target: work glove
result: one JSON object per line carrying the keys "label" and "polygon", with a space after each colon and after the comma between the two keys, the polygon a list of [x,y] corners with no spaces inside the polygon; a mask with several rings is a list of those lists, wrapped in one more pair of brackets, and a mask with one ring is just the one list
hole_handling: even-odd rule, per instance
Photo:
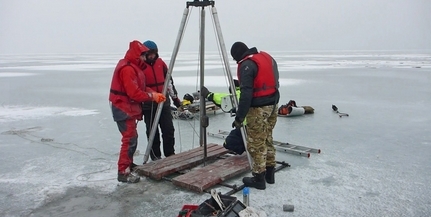
{"label": "work glove", "polygon": [[242,127],[243,126],[242,123],[244,121],[240,121],[236,116],[232,124],[232,128],[237,128],[237,129]]}
{"label": "work glove", "polygon": [[202,86],[201,90],[201,94],[204,98],[208,98],[207,97],[211,92],[204,86]]}
{"label": "work glove", "polygon": [[175,98],[173,98],[173,102],[174,104],[177,108],[181,107],[181,102],[179,98],[177,97]]}
{"label": "work glove", "polygon": [[154,100],[156,103],[160,103],[166,101],[166,99],[165,95],[161,94],[162,93],[153,92],[152,95],[153,102]]}

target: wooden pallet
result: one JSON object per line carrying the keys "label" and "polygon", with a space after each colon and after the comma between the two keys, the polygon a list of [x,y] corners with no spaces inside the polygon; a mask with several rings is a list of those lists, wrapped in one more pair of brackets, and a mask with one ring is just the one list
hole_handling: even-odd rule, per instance
{"label": "wooden pallet", "polygon": [[[136,171],[139,175],[149,177],[156,180],[160,180],[164,177],[171,174],[175,173],[179,171],[191,168],[203,163],[204,161],[203,154],[204,156],[204,147],[198,147],[185,152],[173,155],[163,159],[147,163],[136,167]],[[207,160],[212,160],[229,152],[222,146],[217,144],[207,144]]]}
{"label": "wooden pallet", "polygon": [[211,164],[191,171],[185,174],[176,177],[172,179],[173,184],[190,190],[198,192],[202,192],[207,189],[237,175],[245,172],[250,170],[250,166],[246,155],[241,155],[231,156],[224,159],[220,159]]}

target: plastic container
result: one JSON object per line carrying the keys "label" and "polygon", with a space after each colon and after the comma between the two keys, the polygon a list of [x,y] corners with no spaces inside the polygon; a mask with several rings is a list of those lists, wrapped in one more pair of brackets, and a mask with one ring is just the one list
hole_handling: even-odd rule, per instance
{"label": "plastic container", "polygon": [[249,206],[249,197],[250,189],[248,187],[244,187],[243,190],[243,203],[245,206]]}

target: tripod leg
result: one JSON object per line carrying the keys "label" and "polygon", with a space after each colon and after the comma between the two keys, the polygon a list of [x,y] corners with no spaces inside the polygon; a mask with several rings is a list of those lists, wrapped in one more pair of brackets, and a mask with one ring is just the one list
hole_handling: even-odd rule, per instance
{"label": "tripod leg", "polygon": [[[231,70],[229,65],[229,61],[228,57],[224,40],[222,35],[220,23],[218,18],[217,11],[215,7],[212,7],[212,11],[213,19],[215,23],[215,32],[216,30],[217,37],[219,44],[220,49],[222,53],[222,57],[224,62],[224,66],[229,78],[229,84],[231,88],[231,92],[233,93],[235,93],[235,86],[232,76]],[[236,108],[238,102],[236,98],[236,95],[234,94],[234,105]]]}
{"label": "tripod leg", "polygon": [[184,35],[186,22],[188,18],[189,14],[189,8],[185,8],[184,13],[183,11],[183,16],[178,33],[175,44],[170,61],[168,72],[168,75],[166,76],[171,76],[172,70],[174,66],[175,61],[178,53],[181,42]]}
{"label": "tripod leg", "polygon": [[[174,48],[171,58],[167,74],[166,75],[165,81],[162,93],[166,95],[168,84],[171,78],[172,72],[174,65],[176,57],[178,53],[181,41],[184,34],[186,21],[188,16],[189,16],[189,7],[184,10],[183,16],[178,34]],[[154,138],[160,118],[161,112],[163,107],[163,103],[159,103],[156,112],[148,140],[148,142],[146,150],[143,161],[144,164],[148,161]]]}
{"label": "tripod leg", "polygon": [[[213,19],[215,23],[215,32],[216,30],[218,40],[224,63],[225,69],[228,75],[228,78],[233,98],[235,108],[238,108],[238,99],[237,99],[235,87],[231,71],[230,70],[229,62],[223,37],[222,35],[220,23],[218,18],[217,11],[215,7],[212,7],[212,13]],[[251,170],[253,167],[253,160],[247,150],[247,139],[246,141],[247,136],[245,127],[241,127],[241,131],[242,137],[247,155],[248,160]]]}

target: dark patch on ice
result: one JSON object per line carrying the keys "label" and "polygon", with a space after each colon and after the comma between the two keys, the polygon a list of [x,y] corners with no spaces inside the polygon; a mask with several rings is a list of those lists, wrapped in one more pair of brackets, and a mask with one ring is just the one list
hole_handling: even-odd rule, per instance
{"label": "dark patch on ice", "polygon": [[355,174],[349,174],[350,177],[355,179],[358,178],[359,178],[359,176]]}
{"label": "dark patch on ice", "polygon": [[312,180],[311,183],[315,184],[320,183],[324,184],[326,186],[337,185],[336,181],[338,181],[332,176],[330,176],[328,177],[315,180]]}
{"label": "dark patch on ice", "polygon": [[[142,177],[141,182],[134,184],[118,183],[117,189],[112,192],[103,192],[93,188],[85,187],[77,187],[69,188],[64,194],[52,196],[46,200],[44,204],[37,208],[31,211],[29,216],[102,216],[106,217],[127,216],[170,216],[174,213],[182,206],[183,202],[173,205],[166,196],[176,190],[176,187],[170,183],[159,182],[150,180]],[[160,215],[160,213],[167,213],[167,215]],[[158,212],[160,212],[156,215],[152,215]],[[163,206],[163,210],[159,209]]]}
{"label": "dark patch on ice", "polygon": [[364,196],[371,197],[375,197],[380,196],[380,193],[378,192],[374,192],[368,191],[366,192],[365,192]]}
{"label": "dark patch on ice", "polygon": [[338,167],[343,167],[343,164],[339,163],[341,162],[333,161],[326,161],[326,164],[331,166]]}

